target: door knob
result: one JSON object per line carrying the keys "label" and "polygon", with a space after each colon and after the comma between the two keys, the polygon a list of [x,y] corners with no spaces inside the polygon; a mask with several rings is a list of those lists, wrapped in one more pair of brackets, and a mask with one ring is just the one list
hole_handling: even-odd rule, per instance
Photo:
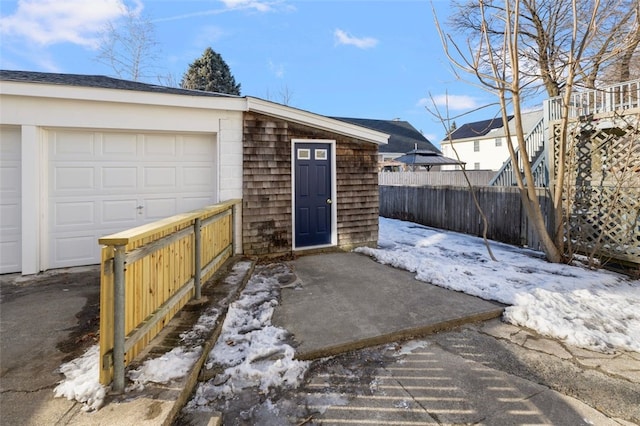
{"label": "door knob", "polygon": [[331,199],[327,199],[326,202],[328,204],[332,204],[332,200]]}

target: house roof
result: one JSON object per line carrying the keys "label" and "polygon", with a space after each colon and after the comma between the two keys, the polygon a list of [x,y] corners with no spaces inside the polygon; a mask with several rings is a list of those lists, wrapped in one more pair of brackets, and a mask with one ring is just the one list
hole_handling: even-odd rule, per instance
{"label": "house roof", "polygon": [[[525,136],[534,129],[535,126],[542,120],[543,116],[543,110],[534,110],[536,111],[523,112],[521,115],[523,131]],[[505,126],[503,126],[495,132],[495,137],[501,137],[506,136]],[[515,120],[511,119],[508,124],[509,132],[510,130],[511,135],[515,135]]]}
{"label": "house roof", "polygon": [[441,152],[435,146],[407,121],[358,118],[338,117],[332,117],[332,118],[376,130],[390,135],[388,145],[378,147],[380,152],[405,153],[413,149],[430,150],[439,153]]}
{"label": "house roof", "polygon": [[162,86],[98,75],[67,74],[24,71],[0,70],[0,80],[7,81],[38,83],[45,83],[58,85],[71,86],[126,90],[161,93],[195,96],[216,97],[233,97],[237,98],[237,96],[218,93]]}
{"label": "house roof", "polygon": [[[342,121],[258,98],[246,97],[163,86],[94,75],[69,74],[0,70],[0,95],[7,95],[51,98],[100,102],[100,101],[146,105],[153,105],[234,111],[251,111],[298,123],[319,129],[343,135],[379,145],[385,145],[388,141],[389,135],[376,129]],[[38,90],[34,90],[32,84],[40,84]]]}
{"label": "house roof", "polygon": [[409,165],[429,166],[438,165],[454,165],[463,164],[465,163],[442,155],[438,152],[427,150],[414,149],[414,150],[408,152],[404,155],[396,159],[396,160]]}
{"label": "house roof", "polygon": [[[503,127],[503,121],[501,117],[494,118],[465,124],[455,130],[451,135],[447,135],[442,142],[446,142],[450,140],[455,140],[477,138],[487,135],[492,130]],[[509,122],[513,116],[508,116]]]}

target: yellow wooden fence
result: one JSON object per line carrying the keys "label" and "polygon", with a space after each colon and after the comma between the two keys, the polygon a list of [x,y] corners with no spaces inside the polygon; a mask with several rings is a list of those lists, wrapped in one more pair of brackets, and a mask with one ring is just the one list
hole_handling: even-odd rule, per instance
{"label": "yellow wooden fence", "polygon": [[200,297],[200,283],[210,278],[227,259],[234,254],[234,220],[241,200],[232,200],[187,213],[182,214],[98,239],[102,247],[101,277],[100,334],[100,383],[107,385],[113,381],[113,390],[122,392],[124,385],[124,369],[162,329],[177,312],[193,297]]}

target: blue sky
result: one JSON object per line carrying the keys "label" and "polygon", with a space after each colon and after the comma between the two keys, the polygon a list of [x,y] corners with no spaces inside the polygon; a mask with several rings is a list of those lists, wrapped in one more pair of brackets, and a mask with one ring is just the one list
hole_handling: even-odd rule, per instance
{"label": "blue sky", "polygon": [[[438,146],[445,133],[443,125],[424,109],[430,96],[440,100],[448,93],[450,115],[454,116],[495,101],[491,95],[467,83],[456,81],[446,59],[435,27],[431,1],[425,0],[403,1],[328,0],[324,1],[203,0],[185,1],[161,0],[32,0],[12,1],[0,0],[0,69],[89,74],[113,75],[112,69],[96,60],[99,37],[107,22],[122,24],[121,3],[148,16],[154,24],[160,55],[156,72],[165,75],[172,75],[178,82],[190,63],[209,46],[222,55],[242,89],[242,94],[282,102],[282,93],[288,90],[290,106],[325,115],[381,119],[399,118],[408,121]],[[441,22],[445,22],[450,6],[450,1],[436,0],[432,3]],[[491,117],[496,109],[456,119],[457,124]]]}

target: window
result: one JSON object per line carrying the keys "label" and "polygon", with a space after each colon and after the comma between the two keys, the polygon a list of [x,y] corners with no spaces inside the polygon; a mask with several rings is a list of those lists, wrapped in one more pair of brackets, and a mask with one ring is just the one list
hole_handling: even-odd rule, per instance
{"label": "window", "polygon": [[495,146],[497,147],[501,147],[502,145],[502,139],[500,138],[496,138],[495,141]]}
{"label": "window", "polygon": [[475,162],[474,165],[474,169],[479,170],[480,168],[480,164],[479,162]]}
{"label": "window", "polygon": [[326,160],[327,158],[327,150],[325,149],[315,149],[314,151],[314,155],[316,160]]}
{"label": "window", "polygon": [[300,160],[309,160],[310,158],[310,149],[298,149],[297,152],[297,158]]}
{"label": "window", "polygon": [[479,152],[480,148],[479,144],[479,140],[476,140],[473,142],[474,146],[474,152]]}

